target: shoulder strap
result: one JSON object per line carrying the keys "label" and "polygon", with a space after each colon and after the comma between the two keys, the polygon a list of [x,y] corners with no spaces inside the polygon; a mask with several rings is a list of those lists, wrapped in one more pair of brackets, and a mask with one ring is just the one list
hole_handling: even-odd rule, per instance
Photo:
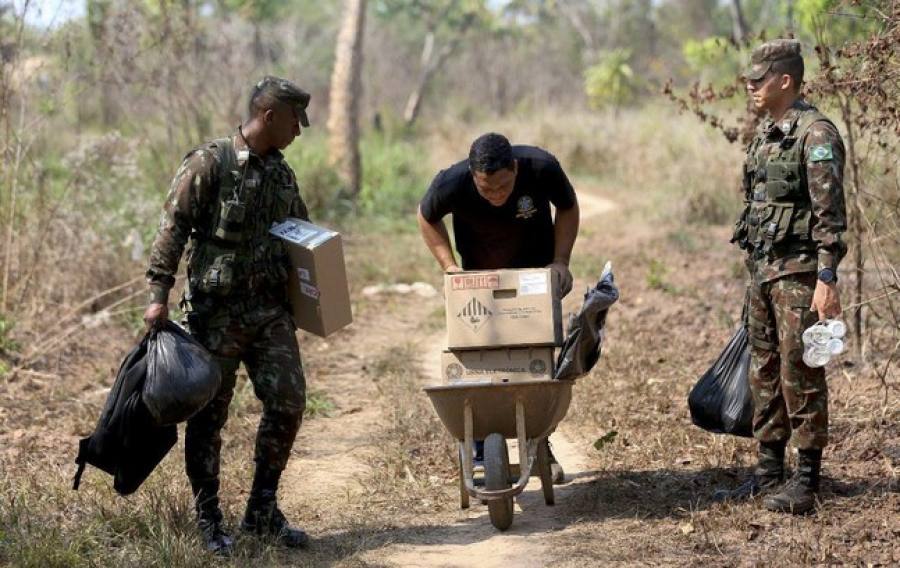
{"label": "shoulder strap", "polygon": [[235,175],[231,172],[237,172],[238,168],[234,146],[231,136],[212,141],[210,145],[216,149],[216,153],[218,160],[218,178],[220,189],[220,201],[223,196],[230,196],[234,193],[235,185]]}
{"label": "shoulder strap", "polygon": [[810,107],[810,109],[800,114],[793,129],[792,135],[801,143],[797,148],[801,155],[798,157],[802,160],[803,145],[806,134],[811,126],[818,122],[825,122],[836,128],[832,121],[814,107]]}

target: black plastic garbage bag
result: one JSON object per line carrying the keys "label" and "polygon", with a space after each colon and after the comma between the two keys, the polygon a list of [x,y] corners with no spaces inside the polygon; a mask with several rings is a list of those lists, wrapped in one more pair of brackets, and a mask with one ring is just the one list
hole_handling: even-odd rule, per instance
{"label": "black plastic garbage bag", "polygon": [[618,300],[619,292],[614,283],[614,279],[610,263],[607,263],[597,284],[586,292],[584,302],[580,311],[570,320],[569,331],[558,356],[554,378],[558,380],[573,380],[585,375],[590,371],[599,359],[602,345],[603,333],[602,333],[609,307]]}
{"label": "black plastic garbage bag", "polygon": [[147,379],[144,384],[142,397],[147,409],[159,425],[174,424],[187,420],[207,405],[217,393],[221,384],[221,372],[209,352],[187,332],[175,323],[167,321],[163,327],[151,333],[148,346],[147,361]]}
{"label": "black plastic garbage bag", "polygon": [[749,386],[749,376],[750,354],[746,327],[741,325],[712,366],[699,380],[692,389],[688,399],[692,422],[701,428],[714,433],[722,433],[745,437],[752,437],[752,423],[753,413],[752,398]]}
{"label": "black plastic garbage bag", "polygon": [[175,425],[159,426],[142,401],[141,391],[146,379],[148,344],[152,335],[148,334],[126,357],[121,366],[93,434],[80,440],[76,463],[78,467],[74,480],[73,489],[78,489],[85,466],[90,464],[114,476],[114,489],[123,496],[135,492],[177,441],[177,429]]}

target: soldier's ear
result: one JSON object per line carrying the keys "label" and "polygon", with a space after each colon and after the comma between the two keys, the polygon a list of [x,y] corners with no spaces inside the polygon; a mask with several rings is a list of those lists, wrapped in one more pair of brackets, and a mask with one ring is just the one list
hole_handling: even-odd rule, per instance
{"label": "soldier's ear", "polygon": [[780,80],[780,88],[785,91],[790,90],[797,90],[797,85],[796,85],[792,76],[788,74],[782,74]]}
{"label": "soldier's ear", "polygon": [[263,116],[263,120],[266,125],[271,125],[275,120],[275,113],[273,109],[269,108],[264,111]]}

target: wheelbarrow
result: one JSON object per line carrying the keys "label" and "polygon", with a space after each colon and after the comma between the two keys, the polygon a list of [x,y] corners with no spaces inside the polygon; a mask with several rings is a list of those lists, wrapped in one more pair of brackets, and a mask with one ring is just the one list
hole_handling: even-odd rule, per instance
{"label": "wheelbarrow", "polygon": [[[487,502],[491,523],[501,531],[509,528],[513,520],[513,498],[522,492],[534,471],[539,475],[546,505],[553,505],[555,501],[547,439],[565,415],[570,404],[573,381],[543,380],[531,380],[511,383],[454,384],[426,387],[425,390],[445,427],[460,443],[460,494],[461,508],[468,509],[470,497]],[[473,464],[474,440],[484,440],[484,488],[476,487]],[[510,467],[507,443],[508,438],[518,439],[518,474]]]}

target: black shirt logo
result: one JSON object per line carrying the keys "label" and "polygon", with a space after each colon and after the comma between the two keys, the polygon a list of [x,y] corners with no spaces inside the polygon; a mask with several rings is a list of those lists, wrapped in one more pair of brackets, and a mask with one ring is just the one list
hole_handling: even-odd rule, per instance
{"label": "black shirt logo", "polygon": [[529,220],[537,211],[534,205],[533,199],[530,196],[526,195],[519,198],[517,202],[517,211],[516,218]]}

